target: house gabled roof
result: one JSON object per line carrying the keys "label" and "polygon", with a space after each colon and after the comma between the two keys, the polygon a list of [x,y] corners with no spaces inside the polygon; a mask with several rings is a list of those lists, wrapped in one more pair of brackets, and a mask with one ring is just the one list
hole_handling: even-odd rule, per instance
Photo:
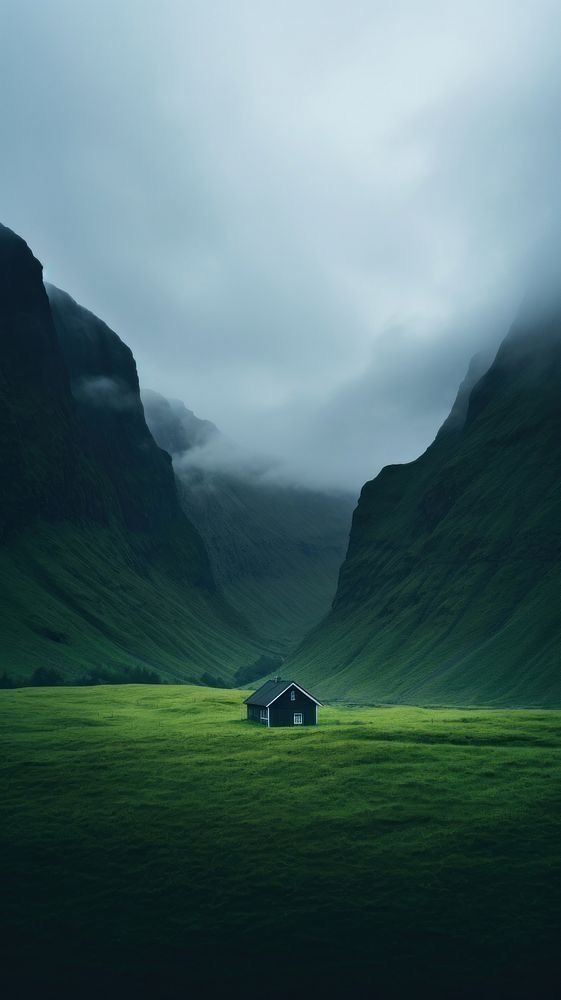
{"label": "house gabled roof", "polygon": [[321,703],[308,692],[299,685],[294,682],[276,679],[274,680],[269,680],[243,702],[246,704],[267,708],[286,691],[292,687],[296,688],[317,705],[321,707]]}

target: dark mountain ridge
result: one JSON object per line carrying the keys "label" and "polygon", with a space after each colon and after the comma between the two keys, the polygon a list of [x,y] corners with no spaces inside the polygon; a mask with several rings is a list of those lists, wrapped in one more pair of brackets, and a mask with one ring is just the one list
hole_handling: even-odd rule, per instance
{"label": "dark mountain ridge", "polygon": [[2,472],[2,487],[0,495],[0,539],[12,538],[38,517],[55,520],[75,515],[102,522],[109,518],[109,509],[105,499],[91,491],[96,472],[81,453],[80,431],[75,419],[74,408],[67,371],[59,356],[56,333],[42,281],[42,268],[22,239],[0,224],[0,460]]}
{"label": "dark mountain ridge", "polygon": [[4,227],[0,228],[0,457],[2,464],[0,507],[0,669],[23,678],[39,667],[56,668],[62,675],[78,679],[94,668],[110,674],[144,666],[176,679],[196,679],[204,674],[227,680],[259,654],[241,617],[230,608],[216,587],[202,540],[180,507],[170,457],[156,445],[145,423],[134,360],[129,350],[107,326],[63,293],[51,288],[51,306],[42,281],[42,268],[23,240]]}
{"label": "dark mountain ridge", "polygon": [[[200,536],[187,521],[180,507],[170,455],[156,444],[147,426],[141,401],[137,369],[131,350],[106,324],[89,311],[80,306],[66,293],[49,284],[47,289],[57,337],[70,378],[70,386],[83,432],[85,447],[109,480],[120,517],[127,528],[154,541],[159,558],[164,557],[166,546],[170,546],[168,564],[175,572],[186,571],[197,584],[213,590],[215,586],[206,552]],[[183,548],[183,559],[177,560],[177,553]]]}
{"label": "dark mountain ridge", "polygon": [[561,705],[561,620],[559,596],[561,581],[561,312],[553,309],[535,316],[526,309],[512,328],[487,371],[472,385],[466,382],[454,420],[449,419],[426,452],[411,464],[388,467],[363,488],[353,519],[349,546],[331,613],[300,648],[290,669],[317,689],[320,695],[359,700],[445,704]]}

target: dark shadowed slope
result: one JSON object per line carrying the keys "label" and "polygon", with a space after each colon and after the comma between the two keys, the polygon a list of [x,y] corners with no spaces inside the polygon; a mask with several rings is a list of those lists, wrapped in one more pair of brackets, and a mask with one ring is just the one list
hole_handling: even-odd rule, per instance
{"label": "dark shadowed slope", "polygon": [[68,378],[60,356],[48,301],[42,282],[42,268],[25,243],[10,230],[0,225],[0,464],[1,471],[0,514],[0,540],[5,543],[39,517],[55,521],[71,516],[89,517],[98,522],[107,522],[109,515],[108,499],[95,489],[96,471],[83,454]]}
{"label": "dark shadowed slope", "polygon": [[330,494],[270,481],[266,464],[230,446],[212,423],[199,420],[178,401],[167,401],[156,393],[142,390],[142,397],[148,424],[160,446],[170,448],[173,455],[183,509],[200,532],[208,551],[215,577],[223,588],[229,603],[250,621],[270,652],[283,654],[292,649],[329,610],[335,591],[338,572],[346,551],[354,499],[350,494]]}
{"label": "dark shadowed slope", "polygon": [[512,705],[560,705],[561,696],[561,311],[552,308],[532,317],[526,310],[504,341],[492,366],[455,408],[457,419],[447,421],[431,447],[414,463],[384,468],[377,478],[364,486],[353,521],[349,548],[331,615],[302,645],[290,669],[321,695],[356,700]]}
{"label": "dark shadowed slope", "polygon": [[[208,559],[199,535],[185,517],[180,508],[170,456],[156,444],[147,426],[141,401],[136,365],[131,351],[110,328],[93,314],[79,305],[66,293],[49,285],[47,289],[57,337],[70,378],[70,385],[87,450],[103,470],[111,485],[120,516],[127,528],[145,538],[148,546],[155,539],[155,553],[161,560],[166,554],[165,546],[169,545],[168,557],[176,570],[182,568],[189,578],[209,589],[214,587]],[[186,551],[179,567],[176,557],[177,547]]]}
{"label": "dark shadowed slope", "polygon": [[17,679],[28,677],[37,667],[53,667],[66,677],[81,678],[92,670],[114,674],[142,665],[174,679],[197,679],[206,672],[227,679],[256,656],[242,623],[216,589],[203,543],[179,507],[170,459],[156,446],[144,422],[133,355],[106,326],[62,293],[52,291],[55,323],[42,281],[42,269],[23,240],[2,226],[0,230],[0,447],[1,469],[0,519],[0,670]]}

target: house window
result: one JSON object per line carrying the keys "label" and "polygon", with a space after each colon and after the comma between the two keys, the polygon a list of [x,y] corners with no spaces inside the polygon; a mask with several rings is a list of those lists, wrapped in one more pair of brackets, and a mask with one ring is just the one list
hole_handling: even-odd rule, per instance
{"label": "house window", "polygon": [[296,699],[296,693],[294,689],[291,692],[290,697],[291,701],[295,701]]}
{"label": "house window", "polygon": [[303,723],[303,714],[301,713],[295,713],[294,716],[294,725],[302,725]]}
{"label": "house window", "polygon": [[267,721],[267,709],[263,707],[260,711],[260,717],[261,721]]}

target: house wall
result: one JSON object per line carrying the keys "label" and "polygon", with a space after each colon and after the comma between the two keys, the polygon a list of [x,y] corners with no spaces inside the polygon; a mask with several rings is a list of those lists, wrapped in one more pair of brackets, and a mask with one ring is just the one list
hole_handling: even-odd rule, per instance
{"label": "house wall", "polygon": [[261,711],[261,707],[252,705],[247,705],[247,718],[248,720],[260,723],[267,726],[267,720],[261,720],[260,715]]}
{"label": "house wall", "polygon": [[[299,712],[303,714],[303,725],[316,725],[316,704],[304,695],[296,688],[290,688],[273,703],[269,709],[271,727],[288,726],[294,726],[293,715]],[[295,693],[295,699],[293,702],[290,696],[293,689]]]}

